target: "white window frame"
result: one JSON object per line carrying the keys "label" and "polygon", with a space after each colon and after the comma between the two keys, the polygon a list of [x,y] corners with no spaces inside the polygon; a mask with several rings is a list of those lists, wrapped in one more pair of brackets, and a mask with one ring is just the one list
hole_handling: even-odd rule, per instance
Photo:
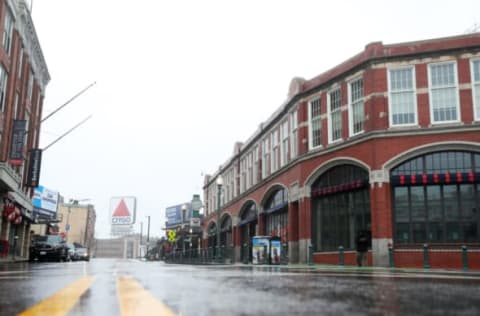
{"label": "white window frame", "polygon": [[3,35],[3,40],[2,44],[7,55],[10,56],[12,44],[12,38],[14,19],[12,14],[8,8],[6,11],[3,28],[4,26]]}
{"label": "white window frame", "polygon": [[280,124],[280,144],[281,148],[280,153],[281,153],[280,162],[280,167],[282,167],[288,163],[289,142],[289,128],[288,119],[287,119]]}
{"label": "white window frame", "polygon": [[[262,179],[263,179],[267,178],[270,174],[271,155],[270,151],[270,147],[271,141],[270,137],[267,137],[262,140]],[[268,156],[268,161],[267,159]]]}
{"label": "white window frame", "polygon": [[[328,133],[327,131],[328,136],[328,140],[329,144],[335,143],[343,141],[343,136],[342,138],[343,133],[342,106],[342,92],[341,87],[335,87],[327,92],[327,112],[328,120],[327,118]],[[340,95],[340,107],[337,112],[340,112],[340,117],[341,129],[340,138],[334,140],[333,137],[333,121],[332,117],[333,113],[331,110],[331,94],[335,93],[335,92],[339,91]]]}
{"label": "white window frame", "polygon": [[[363,76],[359,76],[349,81],[347,85],[348,89],[348,106],[349,128],[349,135],[350,137],[364,133],[365,127],[365,89]],[[357,132],[354,132],[353,112],[352,91],[352,85],[358,81],[362,80],[362,96],[361,100],[363,109],[363,129]],[[355,101],[359,102],[358,100]]]}
{"label": "white window frame", "polygon": [[280,148],[278,130],[278,126],[271,134],[271,143],[270,141],[271,147],[271,175],[279,169]]}
{"label": "white window frame", "polygon": [[247,170],[246,174],[246,187],[247,191],[252,185],[253,181],[253,154],[251,150],[247,155],[246,158],[246,166]]}
{"label": "white window frame", "polygon": [[244,156],[240,161],[240,192],[241,194],[246,191],[247,182],[246,177],[247,176],[246,169],[246,156]]}
{"label": "white window frame", "polygon": [[[389,127],[410,126],[414,126],[418,125],[418,116],[417,97],[416,78],[415,65],[409,65],[407,66],[391,67],[387,69],[388,100],[389,122]],[[407,92],[413,92],[414,122],[412,123],[398,124],[394,124],[393,119],[393,113],[392,94],[397,93],[404,93]],[[402,70],[406,69],[411,69],[412,81],[413,85],[412,90],[392,91],[391,88],[392,79],[391,78],[391,71]]]}
{"label": "white window frame", "polygon": [[[311,99],[308,103],[308,120],[309,130],[308,128],[309,136],[309,150],[310,150],[323,147],[322,146],[322,137],[323,139],[322,132],[322,125],[321,100],[321,96],[319,95],[316,97]],[[318,101],[319,109],[319,117],[318,115],[315,119],[316,122],[318,120],[320,128],[320,144],[315,146],[313,144],[313,132],[312,111],[312,106],[314,102],[315,102]]]}
{"label": "white window frame", "polygon": [[290,123],[290,160],[292,160],[296,158],[298,154],[298,111],[295,109],[294,111],[290,112],[290,117],[289,115]]}
{"label": "white window frame", "polygon": [[20,51],[19,57],[19,61],[17,73],[18,78],[20,79],[22,75],[23,60],[24,50],[23,46],[21,46]]}
{"label": "white window frame", "polygon": [[33,71],[30,71],[29,76],[28,85],[27,96],[28,100],[32,101],[33,93],[34,79],[34,75]]}
{"label": "white window frame", "polygon": [[254,146],[253,153],[253,173],[252,186],[258,183],[259,181],[259,168],[261,167],[259,161],[260,161],[259,152],[259,146],[258,144]]}
{"label": "white window frame", "polygon": [[[432,63],[428,64],[428,78],[429,100],[430,122],[433,126],[433,124],[441,124],[456,123],[461,121],[461,116],[459,100],[458,72],[457,64],[456,60],[450,60],[444,62]],[[434,121],[434,111],[432,100],[433,102],[432,91],[432,85],[431,78],[432,80],[431,71],[431,66],[441,65],[443,64],[454,64],[454,87],[456,91],[455,96],[456,106],[457,118],[456,120],[442,121]],[[436,89],[449,88],[447,87],[437,87]]]}
{"label": "white window frame", "polygon": [[[476,121],[480,121],[480,76],[476,82],[473,69],[474,71],[474,63],[478,63],[480,69],[480,58],[473,58],[475,59],[471,59],[470,63],[471,75],[472,98],[474,113],[474,120]],[[478,97],[478,105],[476,101]]]}

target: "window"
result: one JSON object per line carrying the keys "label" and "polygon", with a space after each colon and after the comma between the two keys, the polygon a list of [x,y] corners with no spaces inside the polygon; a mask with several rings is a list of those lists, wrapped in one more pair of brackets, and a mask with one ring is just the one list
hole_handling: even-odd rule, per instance
{"label": "window", "polygon": [[263,155],[262,162],[262,178],[266,178],[270,173],[270,138],[268,137],[263,140],[262,145],[262,157]]}
{"label": "window", "polygon": [[253,154],[251,151],[247,156],[247,173],[246,188],[248,189],[252,186],[253,180]]}
{"label": "window", "polygon": [[290,139],[291,139],[290,145],[291,149],[291,154],[290,158],[293,159],[297,156],[298,146],[298,121],[297,112],[296,110],[290,113],[290,120],[291,130],[290,128],[291,135]]}
{"label": "window", "polygon": [[389,112],[390,126],[407,125],[412,125],[417,123],[416,106],[415,82],[414,67],[407,67],[409,68],[393,69],[389,69]]}
{"label": "window", "polygon": [[245,192],[246,188],[246,177],[247,173],[246,172],[246,158],[242,158],[240,162],[240,193],[241,193]]}
{"label": "window", "polygon": [[4,68],[0,64],[0,110],[2,113],[5,109],[6,97],[7,81],[8,77],[6,72]]}
{"label": "window", "polygon": [[430,102],[431,122],[433,123],[454,122],[459,120],[459,113],[458,92],[456,70],[456,63],[452,62],[448,63],[434,64],[429,65],[429,76],[430,98]]}
{"label": "window", "polygon": [[28,93],[27,97],[30,101],[32,100],[33,90],[34,74],[31,70],[28,82],[28,89],[27,93]]}
{"label": "window", "polygon": [[474,106],[475,120],[480,120],[480,60],[473,60],[471,64],[472,82],[472,90]]}
{"label": "window", "polygon": [[309,102],[309,110],[310,126],[309,133],[310,131],[309,140],[310,149],[312,149],[321,146],[321,140],[322,136],[321,131],[321,104],[320,97]]}
{"label": "window", "polygon": [[279,145],[278,130],[276,130],[271,134],[272,140],[272,153],[271,164],[272,162],[271,169],[271,173],[272,173],[278,170],[279,166],[279,158],[280,154],[279,149]]}
{"label": "window", "polygon": [[288,139],[289,135],[288,126],[288,121],[286,121],[281,124],[281,167],[283,167],[288,161]]}
{"label": "window", "polygon": [[254,161],[253,170],[253,174],[252,185],[253,185],[257,184],[259,180],[260,170],[259,150],[259,149],[258,145],[254,147],[253,154],[253,163]]}
{"label": "window", "polygon": [[12,39],[12,32],[13,20],[12,15],[8,9],[5,16],[4,26],[3,37],[3,45],[5,52],[6,50],[7,55],[10,55],[11,45]]}
{"label": "window", "polygon": [[329,128],[329,142],[334,142],[338,140],[342,139],[342,114],[341,105],[341,91],[342,90],[338,89],[328,94],[329,98],[328,97],[329,103],[328,109],[329,111],[329,118],[328,122]]}
{"label": "window", "polygon": [[21,47],[19,57],[19,62],[17,72],[19,80],[20,79],[22,75],[23,58],[23,51],[24,53],[23,47]]}
{"label": "window", "polygon": [[480,217],[477,211],[479,207],[479,192],[480,154],[460,151],[448,151],[431,153],[409,160],[394,168],[391,172],[390,182],[392,186],[392,204],[394,216],[394,238],[397,243],[445,243],[480,242]]}
{"label": "window", "polygon": [[354,81],[349,84],[349,117],[350,135],[352,136],[363,132],[364,126],[365,115],[364,110],[364,102],[363,83],[363,79],[359,79]]}

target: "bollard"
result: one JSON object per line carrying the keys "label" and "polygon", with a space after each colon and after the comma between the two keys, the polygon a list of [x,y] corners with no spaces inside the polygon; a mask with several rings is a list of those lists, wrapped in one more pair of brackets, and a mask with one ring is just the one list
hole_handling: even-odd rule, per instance
{"label": "bollard", "polygon": [[425,243],[423,246],[424,258],[424,268],[426,269],[430,268],[429,259],[428,246],[429,245]]}
{"label": "bollard", "polygon": [[463,270],[466,271],[468,270],[468,250],[466,245],[463,245],[462,248],[462,256]]}
{"label": "bollard", "polygon": [[390,243],[388,246],[389,258],[389,264],[390,268],[393,268],[394,266],[394,258],[393,247]]}
{"label": "bollard", "polygon": [[340,266],[344,266],[344,248],[343,246],[339,246],[339,264]]}
{"label": "bollard", "polygon": [[243,262],[244,264],[248,264],[248,250],[246,242],[245,244],[244,242],[242,250]]}
{"label": "bollard", "polygon": [[313,244],[310,244],[309,247],[309,257],[308,259],[309,265],[313,265]]}
{"label": "bollard", "polygon": [[281,263],[284,264],[288,264],[288,247],[286,243],[283,243],[282,246],[282,254],[281,259],[282,259]]}

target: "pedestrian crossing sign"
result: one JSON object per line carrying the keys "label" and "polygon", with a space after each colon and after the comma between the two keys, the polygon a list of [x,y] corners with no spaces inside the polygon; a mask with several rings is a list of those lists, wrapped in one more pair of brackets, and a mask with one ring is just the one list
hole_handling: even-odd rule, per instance
{"label": "pedestrian crossing sign", "polygon": [[176,232],[173,230],[169,230],[167,234],[168,234],[168,239],[170,242],[174,242],[176,239]]}

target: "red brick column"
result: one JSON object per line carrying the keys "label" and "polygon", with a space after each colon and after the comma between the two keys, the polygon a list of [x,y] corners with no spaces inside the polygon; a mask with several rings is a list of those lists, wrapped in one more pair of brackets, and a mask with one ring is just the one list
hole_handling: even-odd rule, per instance
{"label": "red brick column", "polygon": [[389,263],[388,258],[388,245],[392,243],[393,232],[392,223],[392,219],[391,190],[390,184],[386,182],[377,182],[372,185],[370,189],[371,224],[372,242],[373,265],[378,266],[388,266]]}
{"label": "red brick column", "polygon": [[298,262],[299,232],[299,205],[298,201],[294,201],[296,202],[289,203],[288,210],[288,255],[290,263],[294,263]]}
{"label": "red brick column", "polygon": [[265,233],[265,215],[262,213],[261,212],[258,216],[258,235],[264,235]]}

